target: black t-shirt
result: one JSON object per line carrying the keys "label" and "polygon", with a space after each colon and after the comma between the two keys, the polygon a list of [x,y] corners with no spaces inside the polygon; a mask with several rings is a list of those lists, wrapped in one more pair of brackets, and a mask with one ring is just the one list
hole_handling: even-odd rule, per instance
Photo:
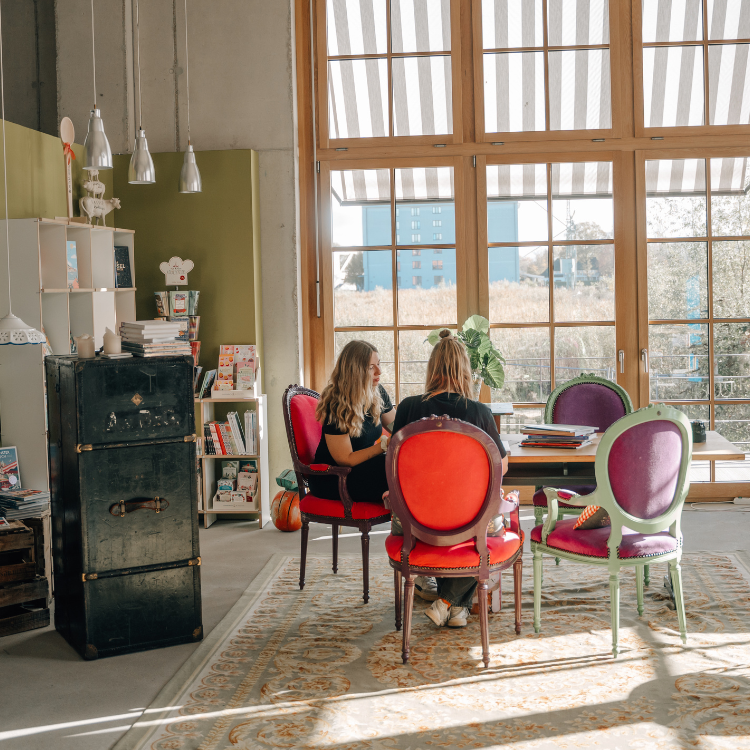
{"label": "black t-shirt", "polygon": [[494,418],[488,406],[482,403],[471,400],[454,393],[442,393],[427,399],[422,395],[408,397],[401,401],[398,407],[393,425],[393,434],[407,425],[423,418],[434,416],[446,416],[459,419],[479,427],[495,442],[499,449],[501,457],[505,457],[506,453],[499,436]]}
{"label": "black t-shirt", "polygon": [[[380,421],[376,424],[368,412],[365,418],[361,434],[357,437],[350,437],[353,452],[372,446],[380,437],[382,433],[382,425]],[[337,425],[330,423],[327,418],[323,424],[323,433],[318,447],[316,451],[314,463],[336,465],[326,442],[325,435],[334,435],[338,436],[348,434],[347,432],[339,429]],[[378,385],[383,405],[381,415],[389,412],[394,408],[389,396],[383,385]]]}

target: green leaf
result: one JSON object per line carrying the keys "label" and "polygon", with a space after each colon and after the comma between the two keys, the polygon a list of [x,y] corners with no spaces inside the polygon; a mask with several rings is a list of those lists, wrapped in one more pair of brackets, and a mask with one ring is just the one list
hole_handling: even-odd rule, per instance
{"label": "green leaf", "polygon": [[478,315],[473,315],[464,322],[463,331],[473,330],[488,334],[490,329],[490,325],[488,320],[482,316]]}
{"label": "green leaf", "polygon": [[491,359],[482,370],[482,376],[485,383],[492,388],[500,388],[503,386],[505,377],[504,369],[501,363],[496,359]]}
{"label": "green leaf", "polygon": [[[426,340],[430,345],[435,346],[440,339],[440,335],[439,335],[441,331],[445,330],[445,328],[440,328],[432,331],[428,336]],[[450,331],[455,335],[456,331]]]}
{"label": "green leaf", "polygon": [[465,344],[469,350],[478,350],[482,342],[482,334],[476,330],[471,329],[469,330],[464,330],[461,337]]}

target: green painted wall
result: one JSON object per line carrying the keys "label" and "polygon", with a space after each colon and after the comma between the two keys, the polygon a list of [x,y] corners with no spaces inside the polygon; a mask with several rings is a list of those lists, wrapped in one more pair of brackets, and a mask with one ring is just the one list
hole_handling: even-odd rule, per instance
{"label": "green painted wall", "polygon": [[[65,191],[65,169],[61,142],[59,138],[35,131],[7,121],[6,128],[8,163],[8,209],[11,218],[22,218],[67,216]],[[74,189],[74,215],[78,215],[78,200],[84,193],[80,185],[86,178],[82,172],[83,147],[74,143],[74,152],[77,158],[72,163],[72,174]],[[100,172],[100,180],[108,186],[105,197],[111,197],[112,170]],[[0,184],[0,220],[5,218],[4,200]],[[0,170],[2,170],[2,147],[0,143]],[[0,171],[0,183],[3,176]]]}
{"label": "green painted wall", "polygon": [[253,248],[258,236],[257,215],[257,154],[249,150],[201,152],[196,155],[204,186],[201,194],[179,194],[178,179],[183,160],[183,153],[153,153],[157,182],[153,185],[131,185],[126,182],[130,155],[114,156],[114,195],[120,199],[123,208],[115,212],[115,226],[135,230],[135,265],[137,314],[139,319],[152,318],[157,314],[152,292],[165,289],[164,277],[158,266],[174,255],[193,260],[196,266],[188,275],[189,289],[200,289],[199,312],[201,317],[199,336],[202,343],[200,363],[206,370],[217,367],[219,344],[263,344],[255,329],[260,330],[260,319],[257,313],[255,288],[259,258],[254,258]]}

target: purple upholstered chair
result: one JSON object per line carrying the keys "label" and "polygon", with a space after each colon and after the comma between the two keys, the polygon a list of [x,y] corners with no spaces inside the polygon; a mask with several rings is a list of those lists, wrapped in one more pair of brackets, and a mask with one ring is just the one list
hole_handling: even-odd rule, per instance
{"label": "purple upholstered chair", "polygon": [[[633,412],[632,402],[626,391],[616,383],[591,374],[584,374],[560,385],[548,398],[545,410],[544,421],[548,424],[571,424],[597,427],[597,431],[603,433],[615,422],[622,417]],[[537,524],[541,524],[547,508],[547,499],[543,488],[538,488],[533,498],[535,520]],[[560,501],[558,505],[559,521],[566,515],[579,515],[582,509]],[[579,495],[587,495],[595,489],[595,485],[580,485],[569,487]]]}
{"label": "purple upholstered chair", "polygon": [[[635,566],[638,615],[643,615],[643,570],[647,563],[668,561],[682,642],[687,639],[680,564],[682,545],[680,526],[682,507],[689,488],[688,472],[692,451],[692,434],[689,420],[680,410],[661,404],[653,404],[621,419],[606,431],[597,449],[595,464],[596,489],[584,496],[549,488],[544,489],[549,505],[546,522],[532,529],[530,545],[534,556],[534,632],[540,632],[542,569],[542,555],[547,554],[580,563],[607,566],[609,572],[613,655],[618,656],[619,598],[619,572],[622,567]],[[568,505],[581,510],[587,506],[599,506],[609,514],[611,526],[583,530],[574,528],[576,519],[558,520],[557,506],[561,499]]]}

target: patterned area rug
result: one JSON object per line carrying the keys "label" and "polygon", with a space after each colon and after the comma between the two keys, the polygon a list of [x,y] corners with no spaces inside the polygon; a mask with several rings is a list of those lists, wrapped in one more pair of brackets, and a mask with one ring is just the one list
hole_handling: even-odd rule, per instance
{"label": "patterned area rug", "polygon": [[401,664],[401,634],[394,631],[392,572],[382,558],[371,561],[371,603],[364,605],[361,598],[361,566],[357,556],[342,556],[339,575],[331,574],[329,558],[309,558],[306,590],[297,589],[298,565],[295,559],[276,555],[238,603],[161,693],[152,707],[123,738],[114,750],[239,750],[285,748],[348,750],[413,750],[420,748],[566,748],[723,749],[750,748],[750,571],[747,554],[690,554],[682,558],[688,620],[688,644],[680,645],[676,617],[662,584],[667,565],[653,565],[642,619],[637,617],[633,571],[623,573],[621,588],[621,657],[612,659],[607,569],[545,559],[541,635],[532,634],[530,554],[525,556],[523,635],[514,636],[511,573],[503,575],[505,598],[501,612],[490,616],[491,666],[482,669],[478,617],[465,630],[438,629],[421,613],[427,605],[417,599],[410,665]]}

